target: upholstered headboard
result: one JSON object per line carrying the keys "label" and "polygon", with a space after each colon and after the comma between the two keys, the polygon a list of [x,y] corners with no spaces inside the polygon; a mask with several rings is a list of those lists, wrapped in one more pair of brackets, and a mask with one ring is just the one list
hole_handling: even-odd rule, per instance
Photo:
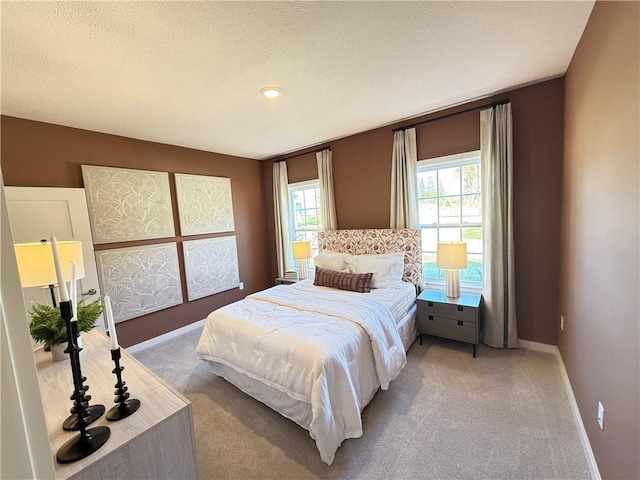
{"label": "upholstered headboard", "polygon": [[358,230],[338,230],[318,232],[319,249],[354,254],[376,254],[405,251],[403,279],[422,288],[423,284],[421,231],[417,229],[362,229]]}

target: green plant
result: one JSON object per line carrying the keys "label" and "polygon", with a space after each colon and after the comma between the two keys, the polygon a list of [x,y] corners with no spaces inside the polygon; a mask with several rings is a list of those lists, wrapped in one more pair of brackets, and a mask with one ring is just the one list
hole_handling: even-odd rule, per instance
{"label": "green plant", "polygon": [[[47,347],[51,347],[57,344],[65,343],[67,340],[67,332],[66,325],[61,316],[60,309],[50,305],[34,304],[29,313],[31,318],[30,331],[32,338],[37,342],[41,342]],[[78,320],[78,325],[79,331],[88,331],[93,328],[98,317],[102,311],[102,305],[99,299],[85,305],[83,299],[78,303],[76,316]]]}

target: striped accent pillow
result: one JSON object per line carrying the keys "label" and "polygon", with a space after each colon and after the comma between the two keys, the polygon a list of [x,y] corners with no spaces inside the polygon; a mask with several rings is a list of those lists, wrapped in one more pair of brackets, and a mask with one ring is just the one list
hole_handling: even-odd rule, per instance
{"label": "striped accent pillow", "polygon": [[315,272],[314,285],[318,286],[322,286],[361,293],[366,293],[370,292],[370,285],[373,277],[373,273],[365,273],[355,274],[316,267]]}

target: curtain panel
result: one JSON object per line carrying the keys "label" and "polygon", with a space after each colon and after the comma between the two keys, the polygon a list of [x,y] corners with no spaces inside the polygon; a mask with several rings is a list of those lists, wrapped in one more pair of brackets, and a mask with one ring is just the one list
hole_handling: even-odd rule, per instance
{"label": "curtain panel", "polygon": [[318,169],[319,187],[319,191],[321,206],[322,217],[321,228],[324,231],[337,229],[337,220],[334,195],[332,161],[332,153],[330,149],[325,149],[316,153]]}
{"label": "curtain panel", "polygon": [[278,276],[283,277],[286,270],[291,269],[293,264],[289,219],[289,202],[288,181],[287,166],[285,161],[273,163],[273,185],[274,207],[276,250],[277,256]]}
{"label": "curtain panel", "polygon": [[482,197],[484,266],[483,294],[484,300],[484,343],[495,348],[518,348],[516,310],[513,225],[513,156],[511,103],[480,111]]}
{"label": "curtain panel", "polygon": [[394,132],[392,160],[391,198],[390,207],[390,228],[418,228],[417,167],[417,157],[416,134],[415,128],[414,128]]}

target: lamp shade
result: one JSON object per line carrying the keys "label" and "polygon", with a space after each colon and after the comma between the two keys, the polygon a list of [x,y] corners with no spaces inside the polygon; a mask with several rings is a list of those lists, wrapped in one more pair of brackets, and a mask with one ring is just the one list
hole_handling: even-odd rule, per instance
{"label": "lamp shade", "polygon": [[307,259],[312,257],[311,243],[308,239],[303,241],[294,241],[292,245],[293,247],[293,256],[295,260]]}
{"label": "lamp shade", "polygon": [[468,267],[467,254],[467,246],[466,242],[438,242],[437,247],[437,258],[436,263],[438,268],[449,269],[464,269]]}
{"label": "lamp shade", "polygon": [[[23,288],[56,284],[57,280],[51,244],[48,242],[14,244],[21,284]],[[76,266],[76,279],[80,279],[85,276],[82,253],[81,241],[58,241],[58,247],[65,281],[71,281],[71,263]]]}

